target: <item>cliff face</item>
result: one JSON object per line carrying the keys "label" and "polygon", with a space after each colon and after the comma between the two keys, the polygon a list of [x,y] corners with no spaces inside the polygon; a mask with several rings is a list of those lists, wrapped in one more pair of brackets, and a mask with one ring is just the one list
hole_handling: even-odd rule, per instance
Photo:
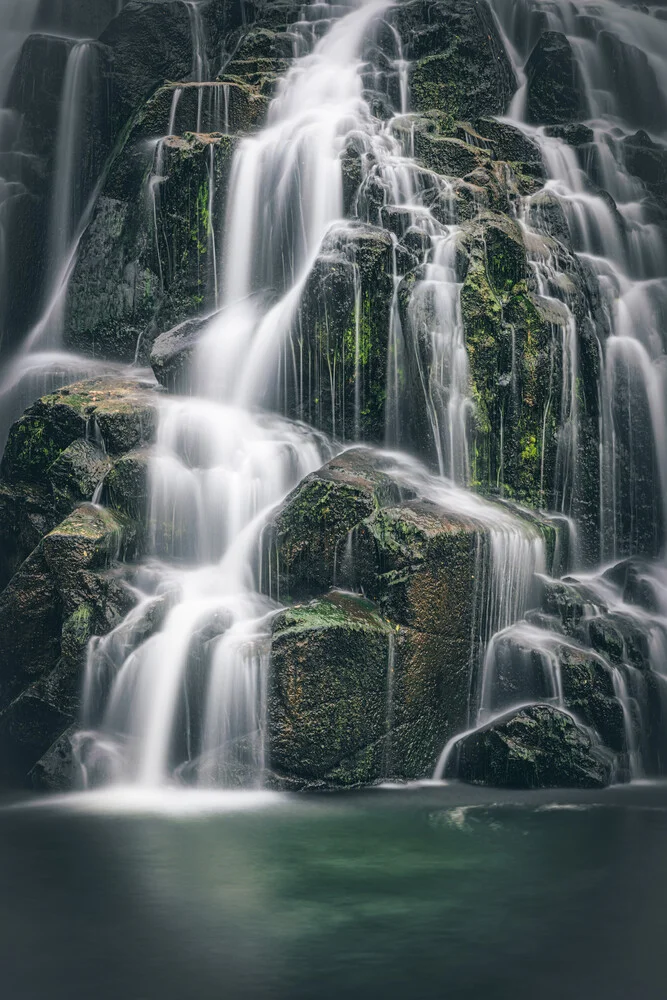
{"label": "cliff face", "polygon": [[[422,224],[380,184],[372,157],[352,129],[339,158],[346,220],[331,228],[302,285],[276,383],[267,389],[264,405],[335,439],[369,446],[335,460],[299,486],[267,525],[259,574],[264,590],[292,605],[273,620],[266,710],[269,780],[285,787],[309,787],[430,776],[445,743],[469,726],[478,692],[480,652],[491,620],[480,625],[478,579],[490,572],[492,543],[482,515],[448,509],[446,501],[414,492],[373,451],[389,442],[474,490],[546,553],[543,569],[559,575],[571,557],[590,565],[598,560],[607,517],[600,484],[603,443],[602,360],[613,322],[598,279],[551,184],[542,146],[533,132],[502,119],[518,87],[525,87],[526,122],[547,128],[585,169],[595,148],[585,87],[568,38],[542,24],[526,45],[525,81],[517,78],[495,15],[485,0],[405,0],[388,9],[364,48],[364,92],[370,111],[419,170]],[[153,367],[158,382],[109,378],[77,383],[38,400],[11,429],[0,473],[0,751],[5,779],[54,787],[69,781],[69,735],[76,723],[87,643],[117,627],[132,606],[136,564],[165,531],[149,501],[150,456],[162,395],[191,390],[190,367],[236,250],[223,240],[235,151],[266,125],[271,101],[299,51],[291,26],[302,16],[300,3],[212,0],[194,13],[186,3],[132,1],[114,19],[100,6],[94,55],[96,98],[86,105],[79,146],[86,151],[81,200],[90,199],[66,295],[62,333],[67,348],[86,357]],[[459,748],[464,778],[525,784],[604,783],[626,771],[641,728],[653,771],[662,767],[661,701],[637,627],[596,598],[596,627],[582,610],[588,595],[573,585],[567,608],[552,590],[532,594],[534,623],[565,638],[557,653],[566,688],[559,708],[531,710]],[[34,242],[33,274],[49,269],[40,242],[53,188],[61,95],[71,44],[38,34],[26,41],[9,91],[34,170],[26,179],[26,242]],[[639,182],[659,226],[664,216],[664,148],[642,131],[624,139],[626,168]],[[648,473],[636,481],[636,552],[651,556],[663,537]],[[441,432],[454,411],[454,368],[463,363],[462,458]],[[625,671],[631,646],[640,711],[625,725],[615,671]],[[599,174],[595,196],[604,199],[622,241],[633,240]],[[460,327],[463,362],[444,350],[438,333]],[[444,259],[430,253],[435,225],[452,233]],[[525,743],[524,769],[504,760],[513,745]],[[547,764],[528,766],[541,731]],[[454,294],[445,302],[436,289],[444,274]],[[624,52],[608,40],[609,57],[623,67]],[[151,620],[138,629],[144,640],[160,625]],[[504,674],[508,706],[516,676]],[[536,681],[531,701],[550,697]],[[276,265],[273,292],[280,293],[283,274]],[[593,652],[572,656],[572,642]],[[563,514],[578,525],[574,541]]]}

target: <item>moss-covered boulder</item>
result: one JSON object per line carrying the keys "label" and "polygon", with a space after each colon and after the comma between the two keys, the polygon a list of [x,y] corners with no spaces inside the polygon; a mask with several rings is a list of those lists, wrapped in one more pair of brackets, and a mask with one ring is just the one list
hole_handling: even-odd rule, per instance
{"label": "moss-covered boulder", "polygon": [[226,183],[235,142],[229,136],[188,134],[185,138],[171,137],[163,141],[152,175],[150,160],[137,184],[113,171],[82,242],[79,255],[68,289],[65,336],[68,345],[86,354],[132,361],[135,357],[147,359],[154,336],[184,319],[208,312],[215,301],[218,262],[217,241],[224,217]]}
{"label": "moss-covered boulder", "polygon": [[536,705],[512,713],[462,738],[454,747],[448,758],[445,774],[472,784],[527,789],[563,787],[570,788],[603,788],[610,784],[613,774],[612,757],[597,746],[589,734],[568,715],[550,706]]}
{"label": "moss-covered boulder", "polygon": [[[26,557],[36,548],[42,537],[50,531],[81,502],[90,501],[101,491],[103,482],[124,454],[150,443],[154,437],[156,398],[147,383],[109,378],[101,378],[73,384],[39,399],[11,428],[0,470],[0,588],[5,585]],[[117,509],[127,512],[129,508],[116,491],[115,498],[122,505]]]}
{"label": "moss-covered boulder", "polygon": [[272,781],[290,787],[345,786],[368,783],[385,778],[407,780],[431,776],[441,748],[443,734],[454,730],[461,716],[449,667],[440,655],[436,641],[384,619],[370,602],[345,593],[331,592],[322,599],[289,608],[277,616],[273,624],[268,701],[268,765]]}
{"label": "moss-covered boulder", "polygon": [[351,570],[352,552],[345,549],[353,543],[352,531],[379,507],[400,503],[403,492],[389,472],[389,464],[363,449],[353,449],[332,460],[317,472],[306,477],[289,496],[270,524],[264,538],[266,548],[263,564],[265,574],[264,585],[275,598],[312,596],[340,583]]}
{"label": "moss-covered boulder", "polygon": [[410,90],[414,109],[418,111],[437,109],[461,120],[469,120],[478,115],[503,114],[516,87],[515,77],[488,3],[471,0],[410,0],[397,7],[391,16],[403,40],[406,54],[411,61]]}
{"label": "moss-covered boulder", "polygon": [[555,31],[547,31],[542,35],[532,51],[525,68],[527,79],[527,117],[530,122],[549,125],[577,121],[587,117],[588,107],[584,84],[579,66],[574,56],[571,44],[565,35]]}
{"label": "moss-covered boulder", "polygon": [[132,545],[132,527],[102,508],[83,504],[43,539],[0,595],[0,774],[4,780],[20,784],[33,766],[76,719],[86,645],[91,635],[104,634],[117,624],[133,604],[133,598],[110,569],[126,545]]}
{"label": "moss-covered boulder", "polygon": [[[400,363],[396,346],[389,342],[392,312],[396,254],[405,267],[405,252],[396,249],[390,232],[376,227],[352,223],[334,231],[328,236],[308,278],[292,336],[292,352],[297,364],[287,366],[283,380],[284,408],[289,415],[302,419],[336,438],[381,443],[385,438],[388,372]],[[411,374],[404,368],[396,375],[407,388]]]}

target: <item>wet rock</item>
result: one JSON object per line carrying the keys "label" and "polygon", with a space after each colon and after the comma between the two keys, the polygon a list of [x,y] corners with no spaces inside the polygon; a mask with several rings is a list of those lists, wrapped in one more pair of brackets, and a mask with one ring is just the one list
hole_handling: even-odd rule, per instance
{"label": "wet rock", "polygon": [[662,88],[659,84],[654,67],[644,51],[604,29],[598,35],[597,44],[608,81],[609,90],[615,95],[615,112],[632,126],[651,130],[660,133],[664,128],[664,123],[667,118],[667,105]]}
{"label": "wet rock", "polygon": [[456,745],[449,759],[445,774],[473,784],[526,789],[564,787],[585,788],[603,788],[610,784],[612,777],[612,761],[610,756],[596,746],[587,731],[575,723],[571,717],[549,706],[538,705],[518,710],[462,738]]}
{"label": "wet rock", "polygon": [[651,192],[661,198],[667,198],[667,149],[653,141],[645,131],[640,130],[633,135],[625,138],[622,143],[625,164],[629,172],[640,178]]}
{"label": "wet rock", "polygon": [[140,0],[126,5],[122,12],[113,20],[99,38],[113,52],[113,63],[109,83],[113,96],[113,112],[114,133],[119,134],[122,127],[164,80],[186,80],[190,75],[193,61],[191,25],[187,5],[179,3],[166,3],[154,4]]}
{"label": "wet rock", "polygon": [[283,407],[288,414],[303,420],[337,438],[380,442],[384,440],[386,415],[387,369],[393,360],[387,342],[392,308],[394,259],[396,251],[390,233],[377,227],[353,224],[333,231],[326,239],[307,281],[292,339],[294,356],[299,359],[296,373],[289,367],[285,374]]}
{"label": "wet rock", "polygon": [[553,125],[549,126],[545,129],[545,133],[549,136],[558,138],[570,145],[576,147],[591,144],[594,140],[594,133],[591,128],[581,123],[567,123],[569,124]]}
{"label": "wet rock", "polygon": [[190,366],[202,333],[210,318],[187,320],[172,329],[161,334],[155,340],[151,349],[150,362],[156,377],[161,384],[171,392],[179,393],[188,392]]}
{"label": "wet rock", "polygon": [[427,638],[385,621],[369,601],[333,591],[323,599],[290,608],[279,614],[273,624],[271,669],[268,696],[268,758],[272,782],[310,787],[366,784],[383,778],[408,779],[430,776],[436,762],[442,730],[448,730],[457,709],[448,700],[446,669],[432,642],[429,650]]}
{"label": "wet rock", "polygon": [[577,121],[587,117],[588,111],[583,81],[569,41],[562,33],[547,30],[541,37],[533,49],[526,65],[526,73],[528,82],[527,115],[530,122],[550,125]]}
{"label": "wet rock", "polygon": [[[148,358],[152,341],[158,333],[188,318],[209,312],[214,297],[216,260],[212,240],[222,227],[225,210],[225,190],[235,142],[230,136],[188,134],[185,138],[173,137],[164,141],[161,166],[154,184],[143,192],[146,164],[144,146],[144,174],[127,176],[122,165],[124,153],[119,152],[119,170],[113,170],[82,243],[68,291],[65,339],[69,346],[86,354],[129,361]],[[144,198],[155,199],[151,212],[144,209]],[[211,201],[211,183],[215,193]]]}
{"label": "wet rock", "polygon": [[[56,485],[65,482],[75,485],[78,476],[81,488],[95,478],[95,470],[102,471],[106,465],[99,453],[120,454],[152,438],[155,425],[155,405],[146,383],[100,378],[73,384],[38,400],[11,428],[0,468],[3,478],[10,482],[40,482],[52,469]],[[82,439],[84,444],[64,454],[75,442]],[[87,440],[93,450],[84,445]]]}
{"label": "wet rock", "polygon": [[147,532],[149,500],[149,454],[147,450],[129,451],[118,459],[104,480],[101,501],[107,506],[130,519],[134,524],[140,540],[144,538]]}
{"label": "wet rock", "polygon": [[7,98],[7,106],[16,110],[23,116],[22,129],[23,143],[38,154],[47,154],[55,147],[60,111],[60,102],[67,61],[74,42],[70,39],[43,34],[32,34],[23,45],[10,82]]}
{"label": "wet rock", "polygon": [[33,788],[40,791],[59,792],[70,792],[76,780],[76,770],[73,755],[73,741],[76,731],[76,726],[71,726],[56,740],[45,754],[38,760],[29,773],[28,779]]}
{"label": "wet rock", "polygon": [[528,210],[531,223],[538,231],[546,233],[555,239],[566,245],[570,245],[570,232],[566,216],[561,203],[558,198],[546,191],[542,191],[531,199]]}
{"label": "wet rock", "polygon": [[334,459],[317,472],[305,478],[286,500],[273,522],[267,540],[277,553],[276,557],[269,555],[267,587],[279,598],[289,595],[296,597],[325,592],[336,583],[337,572],[345,557],[345,546],[350,532],[379,506],[400,502],[401,489],[373,456],[362,449],[353,449]]}
{"label": "wet rock", "polygon": [[412,118],[414,153],[428,168],[447,176],[463,178],[472,171],[488,162],[488,153],[484,150],[471,145],[458,138],[444,135],[439,131],[437,118],[426,116],[422,118]]}
{"label": "wet rock", "polygon": [[122,454],[152,440],[155,427],[155,400],[146,386],[136,382],[102,378],[74,384],[38,400],[11,428],[0,471],[0,589],[6,584],[24,560],[47,534],[82,501],[90,501]]}
{"label": "wet rock", "polygon": [[413,105],[416,111],[440,110],[459,120],[469,120],[475,116],[501,114],[505,111],[516,85],[514,74],[499,36],[493,16],[487,4],[470,2],[466,0],[439,0],[435,4],[423,0],[412,0],[398,7],[392,17],[404,41],[407,57],[412,60],[410,84]]}
{"label": "wet rock", "polygon": [[0,739],[3,780],[20,783],[31,768],[73,721],[77,711],[83,660],[89,636],[108,632],[132,606],[133,598],[109,569],[114,561],[133,540],[132,527],[101,508],[83,504],[42,540],[0,595]]}
{"label": "wet rock", "polygon": [[542,159],[539,147],[519,129],[509,123],[486,117],[476,118],[473,124],[475,131],[485,142],[491,144],[495,158],[509,162],[539,165],[541,167]]}

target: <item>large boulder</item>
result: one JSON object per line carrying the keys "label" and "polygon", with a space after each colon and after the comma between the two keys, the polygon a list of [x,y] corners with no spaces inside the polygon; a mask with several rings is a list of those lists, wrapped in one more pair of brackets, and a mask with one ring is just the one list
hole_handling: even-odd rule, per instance
{"label": "large boulder", "polygon": [[270,780],[286,787],[349,786],[389,778],[407,780],[431,776],[441,745],[442,735],[457,725],[461,710],[455,699],[451,665],[442,659],[437,640],[386,620],[368,600],[333,591],[321,599],[289,608],[274,618],[267,706],[268,720],[267,746]]}
{"label": "large boulder", "polygon": [[[381,443],[385,439],[388,369],[396,360],[388,343],[388,333],[391,324],[396,250],[390,233],[378,227],[357,224],[333,230],[326,239],[308,278],[292,335],[293,353],[300,361],[298,372],[288,367],[282,385],[284,410],[290,415],[304,420],[336,438]],[[404,266],[405,253],[397,255]],[[407,381],[412,375],[406,370],[403,376]]]}
{"label": "large boulder", "polygon": [[[68,290],[65,338],[69,346],[87,354],[132,361],[136,357],[147,359],[154,336],[188,318],[209,311],[216,291],[216,240],[224,219],[226,183],[235,141],[228,136],[188,134],[187,138],[172,137],[163,141],[161,163],[143,195],[143,181],[130,183],[121,166],[112,173],[83,241]],[[143,197],[147,197],[149,212],[142,205]]]}
{"label": "large boulder", "polygon": [[565,787],[570,788],[603,788],[610,784],[613,776],[612,757],[597,746],[591,736],[568,715],[550,706],[537,705],[521,709],[465,736],[457,742],[449,755],[445,771],[445,777],[455,777],[472,784],[525,789]]}
{"label": "large boulder", "polygon": [[469,120],[475,116],[503,114],[516,87],[515,77],[497,28],[496,22],[488,3],[470,0],[410,0],[396,8],[391,17],[403,40],[406,56],[411,60],[410,89],[412,104],[416,111],[440,110],[456,119]]}
{"label": "large boulder", "polygon": [[530,122],[549,125],[578,121],[588,116],[588,104],[580,68],[573,52],[571,44],[565,35],[555,31],[547,31],[542,35],[532,51],[525,68],[527,79],[527,117]]}
{"label": "large boulder", "polygon": [[132,526],[112,513],[94,505],[83,505],[47,534],[0,595],[0,778],[15,785],[25,781],[30,770],[77,717],[86,644],[92,635],[106,633],[118,623],[134,603],[132,597],[110,569],[127,544],[132,544]]}
{"label": "large boulder", "polygon": [[5,585],[23,561],[46,535],[81,502],[91,501],[122,456],[150,442],[154,436],[156,399],[148,384],[127,380],[99,378],[71,385],[38,400],[11,428],[0,468],[0,588]]}
{"label": "large boulder", "polygon": [[[405,748],[392,759],[393,777],[426,777],[432,772],[443,744],[466,726],[470,708],[471,670],[479,652],[477,632],[473,626],[479,593],[478,582],[489,568],[483,511],[468,515],[428,496],[420,497],[390,459],[364,449],[351,449],[305,479],[288,498],[265,531],[262,564],[265,589],[282,601],[325,597],[332,586],[363,594],[375,604],[371,616],[362,616],[364,629],[354,627],[349,642],[339,600],[335,612],[320,604],[290,609],[274,621],[274,678],[288,690],[291,665],[321,691],[339,675],[352,700],[347,707],[341,692],[339,709],[356,720],[366,674],[372,677],[377,705],[366,720],[349,721],[350,731],[364,743],[365,778],[350,745],[337,744],[341,732],[333,726],[327,733],[324,709],[315,710],[316,694],[308,694],[308,717],[318,729],[306,738],[319,746],[317,779],[345,784],[386,776],[386,709],[377,687],[380,660],[395,659],[397,697],[392,746]],[[280,723],[280,761],[272,766],[284,776],[313,780],[316,774],[298,770],[298,750],[289,755],[286,732],[295,731],[301,686],[297,680],[291,694],[273,702],[275,712],[282,703],[287,719]],[[517,529],[536,539],[552,530],[527,517],[526,522],[517,521]],[[331,772],[334,758],[345,761],[346,774]],[[367,665],[363,649],[366,635],[369,643]],[[350,667],[356,657],[359,678]],[[339,664],[334,652],[339,648],[342,659]]]}

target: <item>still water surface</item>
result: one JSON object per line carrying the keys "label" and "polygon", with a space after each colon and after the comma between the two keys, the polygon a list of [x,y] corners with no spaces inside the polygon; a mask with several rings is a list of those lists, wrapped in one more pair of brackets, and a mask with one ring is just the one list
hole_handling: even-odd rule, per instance
{"label": "still water surface", "polygon": [[511,1000],[667,998],[667,788],[636,787],[592,795],[511,795],[451,786],[304,798],[273,795],[175,795],[142,802],[121,793],[62,802],[7,804],[0,811],[0,974],[3,1000],[161,1000],[261,998],[381,998],[388,1000],[449,997]]}

